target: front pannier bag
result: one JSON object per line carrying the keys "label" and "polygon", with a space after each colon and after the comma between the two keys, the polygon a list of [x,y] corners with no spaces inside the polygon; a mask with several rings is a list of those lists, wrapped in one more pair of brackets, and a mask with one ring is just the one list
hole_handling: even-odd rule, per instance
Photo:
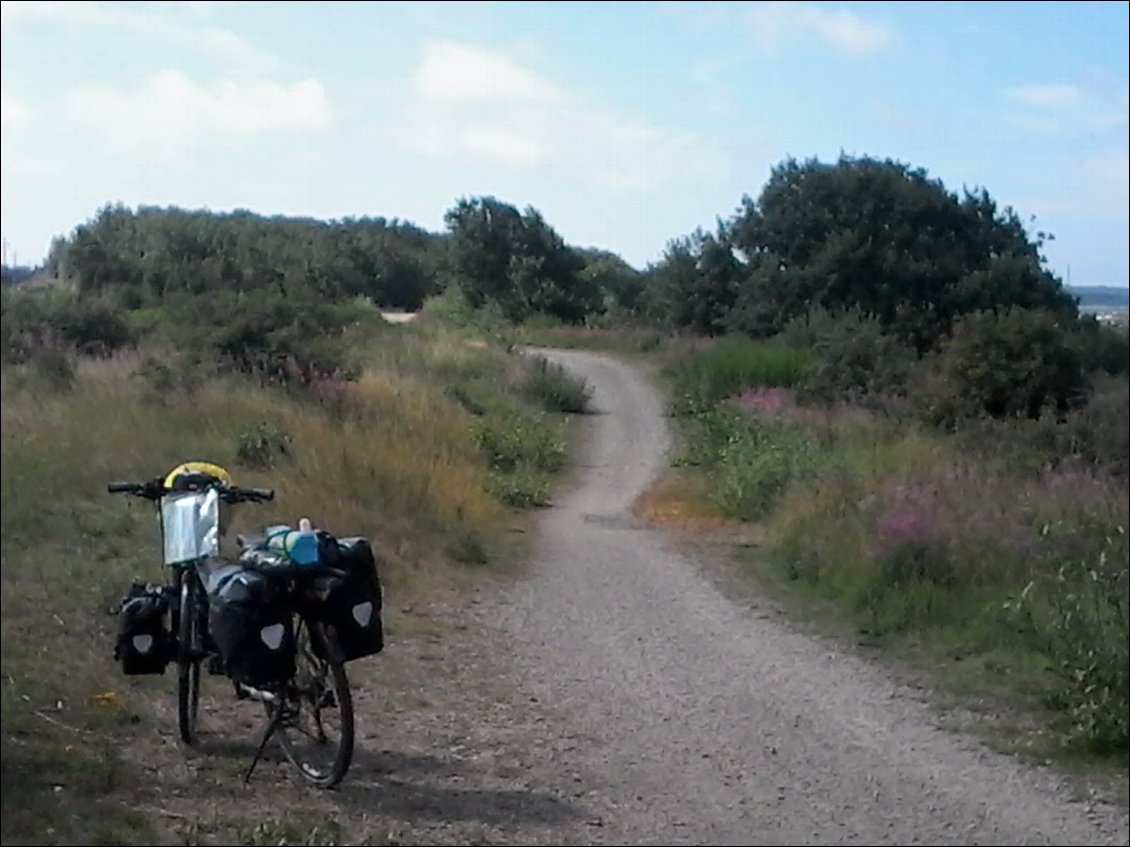
{"label": "front pannier bag", "polygon": [[162,587],[135,583],[122,599],[118,608],[119,626],[113,657],[120,662],[124,675],[162,674],[175,652],[175,644],[167,623],[168,602]]}

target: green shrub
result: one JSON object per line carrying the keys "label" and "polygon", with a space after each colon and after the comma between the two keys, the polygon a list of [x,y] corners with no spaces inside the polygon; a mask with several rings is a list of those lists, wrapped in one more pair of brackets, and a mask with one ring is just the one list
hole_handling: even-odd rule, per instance
{"label": "green shrub", "polygon": [[475,428],[475,436],[477,444],[487,458],[488,465],[493,471],[507,473],[526,465],[538,471],[553,473],[563,468],[567,453],[567,448],[556,427],[551,424],[544,415],[525,415],[518,413],[497,424],[485,423]]}
{"label": "green shrub", "polygon": [[106,298],[79,297],[70,289],[47,289],[4,293],[2,319],[2,355],[5,362],[19,363],[28,359],[34,350],[44,347],[69,347],[82,354],[104,356],[136,342],[135,334],[116,306]]}
{"label": "green shrub", "polygon": [[1130,736],[1127,723],[1130,716],[1130,605],[1126,563],[1128,554],[1125,531],[1121,529],[1107,536],[1103,551],[1091,561],[1068,560],[1029,583],[1016,600],[1005,605],[1011,621],[1022,625],[1031,643],[1048,658],[1061,683],[1053,695],[1052,704],[1067,709],[1071,719],[1070,739],[1098,752],[1125,754]]}
{"label": "green shrub", "polygon": [[1089,391],[1089,381],[1070,329],[1056,313],[1026,309],[1013,309],[1002,313],[982,312],[967,316],[956,324],[952,335],[920,371],[916,397],[920,410],[930,421],[949,426],[963,418],[987,415],[996,418],[1023,417],[1036,420],[1046,409],[1061,414],[1084,403]]}
{"label": "green shrub", "polygon": [[703,466],[711,483],[713,502],[726,514],[746,520],[755,520],[767,514],[780,496],[792,482],[812,476],[817,470],[817,447],[801,430],[790,424],[762,419],[727,409],[716,409],[694,416],[688,429],[687,447],[680,459],[679,463]]}
{"label": "green shrub", "polygon": [[267,469],[275,467],[282,461],[291,458],[291,437],[283,430],[273,425],[264,422],[255,425],[243,431],[239,437],[236,453],[240,461],[249,467],[259,469]]}
{"label": "green shrub", "polygon": [[811,363],[810,356],[804,351],[778,343],[759,341],[738,337],[727,337],[713,344],[675,365],[670,372],[674,383],[675,409],[678,414],[695,414],[709,409],[725,398],[738,394],[742,389],[754,386],[789,387],[796,385],[803,379]]}
{"label": "green shrub", "polygon": [[584,379],[573,376],[561,365],[549,362],[544,356],[532,356],[525,362],[520,387],[520,392],[549,412],[558,412],[572,414],[582,414],[588,411],[591,398],[591,389]]}
{"label": "green shrub", "polygon": [[528,467],[522,467],[507,473],[491,472],[488,477],[487,490],[505,504],[512,507],[522,509],[548,505],[549,501],[549,485],[544,475],[538,474]]}
{"label": "green shrub", "polygon": [[836,314],[825,310],[813,310],[802,318],[789,322],[780,338],[795,347],[812,350],[814,360],[799,385],[802,396],[825,402],[848,401],[857,402],[872,396],[898,396],[905,393],[907,381],[916,360],[916,354],[912,347],[885,331],[878,319],[865,316],[856,309]]}

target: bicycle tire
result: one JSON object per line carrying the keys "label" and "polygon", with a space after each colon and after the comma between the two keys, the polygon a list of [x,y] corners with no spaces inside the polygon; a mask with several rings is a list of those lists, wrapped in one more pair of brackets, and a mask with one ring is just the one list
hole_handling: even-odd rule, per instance
{"label": "bicycle tire", "polygon": [[[344,663],[320,659],[313,653],[307,624],[300,620],[296,633],[296,674],[282,690],[281,700],[265,704],[269,717],[278,708],[298,710],[282,719],[277,730],[284,753],[305,781],[319,788],[330,789],[339,784],[349,770],[354,750],[355,729],[351,691]],[[314,765],[300,744],[300,736],[310,734],[295,725],[309,715],[324,735],[322,712],[335,708],[340,720],[340,736],[327,766],[319,767]],[[326,740],[311,739],[324,745]],[[310,679],[304,679],[308,671]],[[328,701],[326,695],[333,695]]]}
{"label": "bicycle tire", "polygon": [[177,648],[178,682],[178,727],[181,740],[190,747],[198,743],[197,723],[201,678],[202,645],[203,641],[201,595],[202,587],[195,572],[178,570],[176,581],[179,585],[179,614]]}

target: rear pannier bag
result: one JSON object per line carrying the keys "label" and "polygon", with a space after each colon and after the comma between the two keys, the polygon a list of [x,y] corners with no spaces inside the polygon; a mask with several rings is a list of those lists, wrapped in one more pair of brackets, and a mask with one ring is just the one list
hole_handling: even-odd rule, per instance
{"label": "rear pannier bag", "polygon": [[258,688],[285,680],[295,673],[295,641],[291,607],[285,585],[278,580],[248,568],[233,567],[209,582],[209,630],[222,659],[225,671],[235,681]]}
{"label": "rear pannier bag", "polygon": [[[340,646],[344,660],[349,661],[378,653],[383,649],[382,592],[372,547],[365,538],[340,538],[330,564],[334,571],[313,574],[303,580],[298,592],[303,610],[309,617],[322,623],[328,635],[334,637]],[[315,639],[314,648],[320,651],[321,645]]]}
{"label": "rear pannier bag", "polygon": [[115,660],[119,661],[124,675],[162,674],[175,653],[175,643],[169,629],[167,615],[169,605],[163,588],[135,583],[122,599],[118,609],[119,625],[114,654]]}

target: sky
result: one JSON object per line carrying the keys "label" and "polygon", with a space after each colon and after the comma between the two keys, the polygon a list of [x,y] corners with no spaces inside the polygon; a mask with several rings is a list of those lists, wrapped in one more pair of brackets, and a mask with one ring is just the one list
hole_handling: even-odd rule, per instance
{"label": "sky", "polygon": [[0,191],[5,262],[33,265],[44,259],[53,237],[67,235],[109,203],[336,219],[378,215],[442,232],[444,213],[463,197],[491,196],[520,208],[534,207],[569,244],[612,250],[639,269],[660,260],[669,241],[731,217],[745,196],[757,198],[775,166],[788,158],[834,162],[842,154],[890,159],[924,170],[953,193],[982,188],[1036,231],[1054,235],[1045,247],[1050,269],[1070,284],[1127,286],[1130,275],[1128,124],[1128,3],[1070,2],[705,2],[481,3],[3,2],[0,41],[2,108]]}

